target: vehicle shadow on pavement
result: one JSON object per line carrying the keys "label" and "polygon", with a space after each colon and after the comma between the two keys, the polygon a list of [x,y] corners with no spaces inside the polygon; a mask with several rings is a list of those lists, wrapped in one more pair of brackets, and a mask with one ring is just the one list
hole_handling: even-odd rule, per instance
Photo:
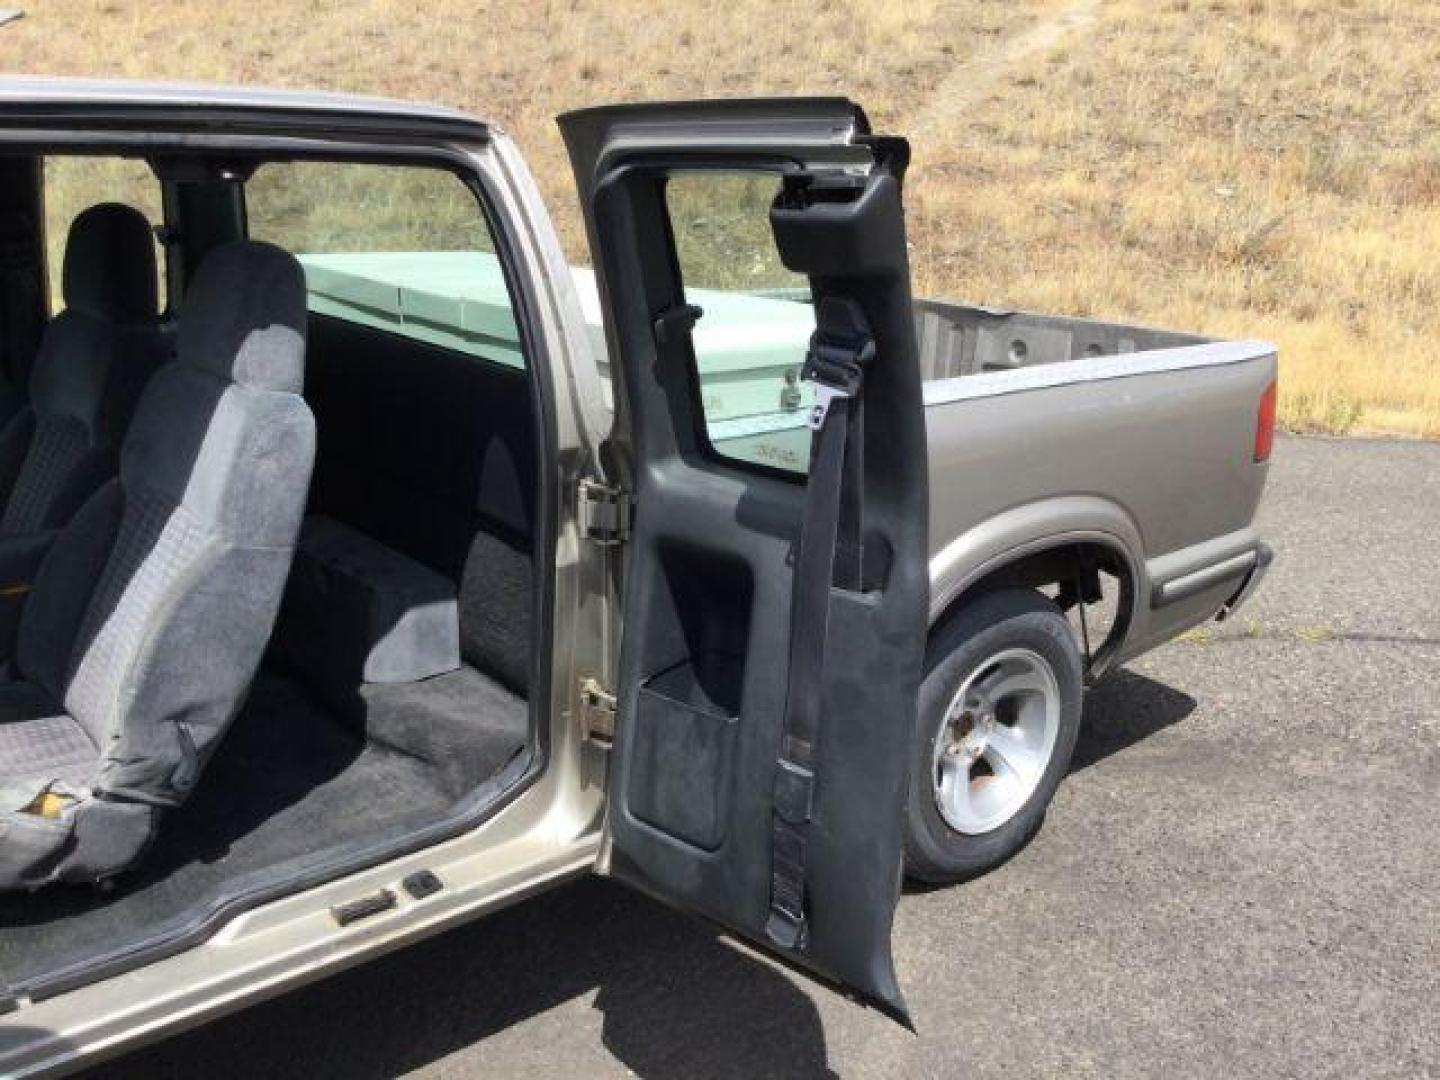
{"label": "vehicle shadow on pavement", "polygon": [[1185,719],[1198,707],[1196,700],[1183,692],[1129,670],[1120,669],[1102,678],[1086,695],[1081,727],[1071,761],[1070,773],[1079,772]]}
{"label": "vehicle shadow on pavement", "polygon": [[[730,946],[704,925],[620,886],[596,879],[575,883],[464,927],[156,1045],[85,1075],[95,1078],[178,1078],[393,1077],[431,1064],[587,994],[600,1015],[600,1036],[621,1071],[644,1077],[748,1078],[759,1076],[831,1077],[822,1023],[812,1002],[782,973]],[[474,1053],[469,1069],[439,1066],[442,1075],[467,1075],[476,1068],[488,1075],[574,1075],[594,1065],[590,1017],[570,1007]]]}

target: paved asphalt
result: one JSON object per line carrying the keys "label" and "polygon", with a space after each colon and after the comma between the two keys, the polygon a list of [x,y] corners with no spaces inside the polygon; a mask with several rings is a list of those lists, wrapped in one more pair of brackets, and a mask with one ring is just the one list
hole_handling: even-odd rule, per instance
{"label": "paved asphalt", "polygon": [[1262,520],[1280,558],[1263,591],[1236,622],[1147,656],[1091,694],[1075,765],[1039,837],[1006,867],[964,887],[906,894],[898,913],[895,950],[919,1035],[743,954],[701,927],[615,885],[586,881],[122,1060],[105,1074],[129,1077],[588,1077],[933,1076],[958,1077],[1440,1077],[1440,444],[1282,440]]}

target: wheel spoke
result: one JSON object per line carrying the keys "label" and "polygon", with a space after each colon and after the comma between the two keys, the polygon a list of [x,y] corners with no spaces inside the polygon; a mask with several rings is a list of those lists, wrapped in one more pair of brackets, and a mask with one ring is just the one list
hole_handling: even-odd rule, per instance
{"label": "wheel spoke", "polygon": [[975,810],[972,801],[969,760],[947,754],[942,756],[939,763],[940,781],[939,795],[944,802],[948,817],[954,822],[967,822],[975,820]]}
{"label": "wheel spoke", "polygon": [[1017,730],[998,724],[988,736],[984,756],[997,776],[1006,775],[1027,788],[1034,784],[1045,767],[1045,755],[1041,750],[1029,744]]}
{"label": "wheel spoke", "polygon": [[1026,663],[1000,664],[974,687],[993,706],[1006,698],[1020,694],[1031,694],[1044,695],[1050,690],[1050,684],[1042,673]]}
{"label": "wheel spoke", "polygon": [[972,783],[971,796],[972,811],[980,825],[991,825],[1008,817],[1023,795],[1023,784],[1014,772],[1003,766],[996,768],[988,754],[985,759],[992,764],[992,773],[978,778]]}

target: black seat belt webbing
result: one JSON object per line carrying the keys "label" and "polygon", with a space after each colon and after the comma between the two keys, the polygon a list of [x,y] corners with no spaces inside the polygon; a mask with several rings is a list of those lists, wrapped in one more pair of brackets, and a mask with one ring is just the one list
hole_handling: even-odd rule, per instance
{"label": "black seat belt webbing", "polygon": [[820,732],[831,585],[858,589],[862,570],[860,481],[863,474],[863,373],[876,351],[862,309],[851,299],[827,298],[818,306],[816,329],[805,365],[805,377],[814,383],[816,398],[810,419],[813,434],[811,460],[792,590],[788,687],[779,756],[777,760],[773,792],[771,909],[765,932],[773,943],[789,949],[804,949],[806,942],[805,909],[805,874],[809,824],[813,806],[815,750]]}

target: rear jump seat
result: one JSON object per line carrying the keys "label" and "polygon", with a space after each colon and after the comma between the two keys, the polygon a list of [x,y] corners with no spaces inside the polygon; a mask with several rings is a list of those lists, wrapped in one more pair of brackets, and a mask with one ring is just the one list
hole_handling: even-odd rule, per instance
{"label": "rear jump seat", "polygon": [[525,747],[529,728],[533,572],[531,554],[537,478],[536,446],[528,380],[523,372],[324,315],[311,317],[305,395],[316,417],[319,442],[310,506],[269,656],[271,672],[300,682],[317,703],[364,738],[433,764],[463,794]]}
{"label": "rear jump seat", "polygon": [[275,635],[274,655],[281,664],[300,675],[324,700],[344,709],[362,684],[391,684],[415,682],[459,669],[461,663],[458,598],[455,584],[437,572],[345,524],[319,514],[305,519]]}

